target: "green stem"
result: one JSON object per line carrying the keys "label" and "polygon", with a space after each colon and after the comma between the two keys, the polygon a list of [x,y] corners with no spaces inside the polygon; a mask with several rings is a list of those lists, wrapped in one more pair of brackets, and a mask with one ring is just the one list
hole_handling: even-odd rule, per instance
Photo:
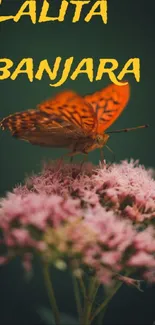
{"label": "green stem", "polygon": [[79,317],[79,322],[81,319],[82,311],[81,302],[79,288],[77,280],[74,275],[73,278],[73,285],[75,297],[77,309]]}
{"label": "green stem", "polygon": [[99,312],[98,319],[98,325],[102,325],[103,324],[103,320],[108,306],[108,303],[100,313]]}
{"label": "green stem", "polygon": [[59,312],[56,301],[54,292],[53,287],[50,276],[49,271],[49,269],[48,264],[44,264],[43,269],[45,282],[48,293],[49,299],[51,304],[52,310],[54,316],[55,322],[56,325],[60,325],[60,319]]}
{"label": "green stem", "polygon": [[114,289],[108,297],[107,295],[107,297],[104,301],[95,311],[91,318],[91,323],[97,315],[105,308],[115,294],[121,286],[122,284],[123,283],[119,281],[115,287]]}
{"label": "green stem", "polygon": [[84,298],[86,297],[86,290],[83,279],[81,278],[83,277],[79,278],[79,282],[81,290],[82,293]]}
{"label": "green stem", "polygon": [[81,325],[90,325],[91,321],[90,323],[90,316],[92,309],[95,298],[95,294],[97,290],[96,289],[96,278],[92,279],[91,277],[91,282],[88,288],[88,292],[86,298],[85,296],[84,308],[84,312],[83,316],[82,323]]}

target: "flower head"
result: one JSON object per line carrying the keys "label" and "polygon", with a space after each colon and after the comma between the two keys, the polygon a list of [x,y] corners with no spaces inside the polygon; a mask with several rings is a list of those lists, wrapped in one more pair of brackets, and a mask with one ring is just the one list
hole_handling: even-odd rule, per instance
{"label": "flower head", "polygon": [[124,161],[120,164],[114,164],[110,166],[104,164],[97,167],[87,163],[81,171],[78,165],[64,164],[59,170],[56,164],[52,163],[44,167],[40,175],[34,175],[25,180],[25,184],[18,186],[4,198],[0,199],[0,226],[2,233],[2,242],[8,252],[7,256],[1,256],[0,263],[6,262],[8,258],[19,254],[23,254],[23,263],[26,269],[30,269],[33,253],[38,250],[43,259],[56,266],[60,264],[71,267],[74,273],[82,272],[83,268],[88,271],[93,270],[99,281],[106,284],[111,282],[118,273],[123,274],[127,269],[129,274],[138,269],[146,279],[152,276],[154,282],[155,264],[155,230],[154,226],[155,208],[155,183],[152,170],[147,170],[136,162]]}

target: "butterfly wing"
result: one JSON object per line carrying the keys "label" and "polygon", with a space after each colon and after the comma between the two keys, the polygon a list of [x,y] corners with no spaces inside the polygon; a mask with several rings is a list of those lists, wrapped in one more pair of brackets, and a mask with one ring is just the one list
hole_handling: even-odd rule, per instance
{"label": "butterfly wing", "polygon": [[82,97],[71,91],[65,91],[46,101],[39,105],[38,104],[38,109],[34,109],[11,115],[3,119],[0,125],[1,129],[9,129],[14,137],[15,136],[30,142],[34,144],[38,144],[43,146],[60,147],[68,147],[74,149],[78,142],[81,151],[85,142],[92,140],[94,135],[102,133],[116,120],[116,118],[120,115],[127,103],[129,98],[129,85],[119,86],[113,84],[93,94]]}
{"label": "butterfly wing", "polygon": [[39,104],[37,108],[41,111],[46,113],[50,115],[54,115],[58,117],[61,117],[64,121],[68,121],[79,128],[80,128],[87,134],[91,134],[97,122],[96,118],[96,114],[93,109],[89,102],[86,102],[84,98],[72,91],[65,91],[58,94],[54,97],[43,102],[43,103]]}
{"label": "butterfly wing", "polygon": [[89,103],[93,108],[97,118],[97,124],[96,133],[101,134],[115,121],[124,109],[128,102],[130,94],[129,84],[125,84],[121,86],[118,86],[114,84],[112,84],[105,88],[104,88],[100,91],[98,91],[93,94],[88,95],[84,97],[85,101]]}
{"label": "butterfly wing", "polygon": [[74,148],[74,146],[80,138],[85,140],[85,136],[84,132],[76,126],[69,122],[64,120],[60,117],[52,115],[47,114],[38,110],[33,109],[24,112],[16,113],[5,118],[4,118],[0,124],[0,127],[4,130],[6,129],[10,130],[13,136],[30,142],[30,143],[42,146],[59,147],[63,147]]}

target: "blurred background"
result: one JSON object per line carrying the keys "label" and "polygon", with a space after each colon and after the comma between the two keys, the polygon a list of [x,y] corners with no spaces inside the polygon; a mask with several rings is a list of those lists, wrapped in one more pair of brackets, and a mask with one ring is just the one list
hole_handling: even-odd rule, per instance
{"label": "blurred background", "polygon": [[[132,132],[112,135],[108,144],[115,154],[117,163],[121,160],[133,158],[148,167],[155,167],[154,137],[155,133],[154,129],[155,111],[154,103],[155,99],[155,31],[155,4],[154,0],[108,0],[108,25],[103,24],[100,17],[94,17],[89,23],[85,23],[83,20],[91,5],[84,6],[80,21],[74,24],[72,22],[73,10],[70,5],[63,23],[53,22],[33,25],[28,17],[21,18],[20,22],[7,21],[0,24],[0,57],[10,58],[17,65],[21,59],[28,57],[34,58],[34,71],[36,71],[40,61],[46,58],[51,65],[57,56],[61,56],[64,60],[74,55],[74,68],[85,57],[94,57],[95,72],[100,58],[116,58],[119,63],[118,73],[129,58],[139,57],[141,61],[141,78],[140,83],[136,82],[132,74],[125,77],[131,84],[131,96],[128,106],[110,130],[136,126],[148,123],[150,128]],[[27,324],[43,324],[38,312],[39,306],[48,306],[48,300],[42,277],[42,271],[38,260],[35,264],[34,276],[30,282],[26,281],[20,261],[16,260],[9,265],[0,269],[0,324],[8,325]],[[49,87],[49,78],[45,74],[41,81],[35,80],[31,84],[26,75],[22,74],[14,81],[8,79],[0,82],[0,119],[10,114],[32,108],[42,101],[64,89],[71,89],[83,95],[99,90],[109,84],[109,78],[105,75],[101,81],[90,83],[86,75],[82,74],[74,81],[69,79],[60,88]],[[66,151],[34,146],[23,141],[13,139],[9,133],[0,131],[0,197],[4,196],[7,191],[11,191],[15,184],[22,182],[27,175],[40,170],[42,161],[50,160],[58,158]],[[109,305],[105,319],[105,324],[152,324],[155,319],[155,288],[146,286],[143,293],[129,287],[123,287]],[[69,275],[53,273],[54,282],[61,311],[75,315],[76,311],[70,283]],[[16,14],[23,1],[3,0],[0,10],[0,15]],[[51,15],[57,15],[61,0],[51,0]],[[99,151],[97,150],[89,154],[89,160],[98,165],[100,157]],[[37,0],[37,15],[39,15],[42,1]],[[108,161],[112,160],[111,154],[105,150],[105,156]]]}

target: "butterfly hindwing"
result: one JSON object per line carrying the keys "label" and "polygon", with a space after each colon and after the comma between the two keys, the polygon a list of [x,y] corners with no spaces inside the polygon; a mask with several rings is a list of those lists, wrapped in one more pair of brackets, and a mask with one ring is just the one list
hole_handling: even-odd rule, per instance
{"label": "butterfly hindwing", "polygon": [[58,147],[69,147],[70,145],[74,146],[74,143],[80,138],[85,138],[84,132],[80,129],[75,126],[67,121],[65,121],[60,117],[52,115],[47,114],[38,110],[33,109],[27,111],[13,114],[3,119],[0,125],[3,130],[7,129],[11,132],[13,136],[30,142],[36,144],[43,146]]}

